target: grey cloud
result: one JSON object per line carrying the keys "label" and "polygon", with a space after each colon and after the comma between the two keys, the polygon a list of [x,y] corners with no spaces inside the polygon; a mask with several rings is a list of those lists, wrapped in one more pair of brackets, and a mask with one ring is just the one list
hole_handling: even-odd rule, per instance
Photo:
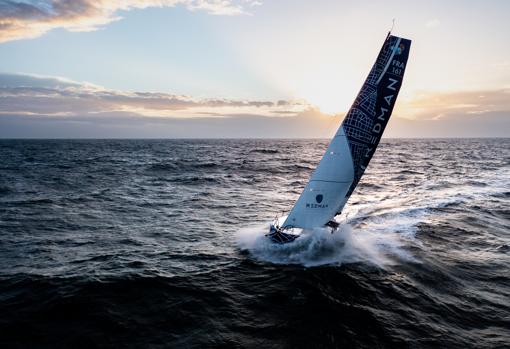
{"label": "grey cloud", "polygon": [[81,84],[63,79],[57,79],[24,75],[0,74],[0,113],[49,115],[58,113],[62,114],[77,115],[115,111],[130,111],[147,116],[187,116],[200,115],[204,112],[211,112],[221,116],[237,110],[241,113],[252,113],[268,115],[288,114],[292,115],[309,107],[304,101],[281,101],[277,103],[269,101],[251,101],[220,99],[195,99],[189,96],[170,94],[141,92],[127,93],[120,91],[109,90],[93,85]]}
{"label": "grey cloud", "polygon": [[81,85],[79,83],[73,82],[66,79],[55,77],[38,76],[30,75],[16,74],[12,74],[0,73],[0,87],[5,88],[20,88],[24,87],[37,88],[57,88],[74,87],[78,87]]}
{"label": "grey cloud", "polygon": [[[340,124],[342,116],[333,117],[327,116],[314,109],[310,109],[293,116],[283,118],[254,115],[230,115],[226,117],[200,117],[191,119],[142,117],[132,113],[106,112],[94,115],[67,117],[41,116],[0,115],[0,138],[330,138]],[[409,120],[398,118],[392,118],[385,133],[385,137],[406,137],[411,138],[434,137],[508,137],[509,115],[502,113],[492,113],[483,117],[467,116],[461,123],[457,120]]]}
{"label": "grey cloud", "polygon": [[70,117],[34,116],[0,116],[0,138],[311,138],[326,138],[331,137],[342,119],[338,117],[334,120],[316,110],[310,109],[292,117],[287,118],[269,117],[257,115],[231,115],[223,118],[207,117],[187,119],[177,118],[165,118],[143,117],[130,113],[103,113],[96,115]]}
{"label": "grey cloud", "polygon": [[[188,96],[145,92],[125,93],[62,79],[53,79],[46,77],[16,76],[0,73],[0,138],[205,138],[241,138],[248,137],[271,138],[328,138],[334,134],[343,117],[339,115],[334,117],[324,114],[301,101],[245,101],[221,99],[198,100]],[[391,118],[385,136],[390,137],[508,137],[510,129],[510,107],[507,90],[445,93],[423,93],[412,100]],[[402,110],[412,110],[417,109],[414,120],[398,118],[405,115]],[[140,108],[146,113],[141,115]]]}
{"label": "grey cloud", "polygon": [[17,18],[21,19],[40,18],[47,16],[47,11],[44,10],[44,7],[41,8],[31,4],[23,2],[11,1],[7,0],[0,3],[0,14],[3,16],[0,18]]}

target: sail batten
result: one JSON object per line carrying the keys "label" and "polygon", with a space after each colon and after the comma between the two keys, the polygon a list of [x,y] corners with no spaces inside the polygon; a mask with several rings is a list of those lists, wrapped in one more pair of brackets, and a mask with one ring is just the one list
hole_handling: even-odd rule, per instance
{"label": "sail batten", "polygon": [[282,226],[287,227],[291,226],[303,228],[311,228],[323,226],[333,219],[335,215],[339,214],[359,182],[378,145],[392,112],[402,81],[409,53],[411,41],[388,34],[386,39],[370,72],[354,102],[328,147],[323,157]]}

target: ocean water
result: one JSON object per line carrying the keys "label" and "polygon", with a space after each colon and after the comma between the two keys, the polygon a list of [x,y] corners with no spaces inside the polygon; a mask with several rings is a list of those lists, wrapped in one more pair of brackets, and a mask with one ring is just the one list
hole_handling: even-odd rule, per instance
{"label": "ocean water", "polygon": [[157,347],[320,348],[345,347],[388,348],[454,347],[499,348],[510,347],[510,139],[462,139],[410,140],[384,139],[363,178],[340,218],[341,228],[333,234],[321,229],[305,233],[292,244],[281,246],[269,244],[264,235],[273,216],[290,210],[326,147],[327,140],[0,140],[0,348],[120,347],[147,348]]}

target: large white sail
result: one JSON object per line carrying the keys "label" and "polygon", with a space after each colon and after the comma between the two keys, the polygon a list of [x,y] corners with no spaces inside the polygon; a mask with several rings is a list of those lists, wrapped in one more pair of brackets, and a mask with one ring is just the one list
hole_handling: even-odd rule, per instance
{"label": "large white sail", "polygon": [[282,227],[314,228],[326,225],[336,215],[340,213],[358,183],[375,151],[392,112],[402,81],[409,53],[411,41],[388,34],[388,35],[370,72],[355,101],[328,147],[324,155]]}

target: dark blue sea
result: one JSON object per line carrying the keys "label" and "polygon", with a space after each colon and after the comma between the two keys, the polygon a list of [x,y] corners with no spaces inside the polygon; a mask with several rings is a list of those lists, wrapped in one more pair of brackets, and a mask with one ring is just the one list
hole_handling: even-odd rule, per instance
{"label": "dark blue sea", "polygon": [[326,148],[327,140],[0,140],[0,348],[420,348],[509,348],[510,340],[510,139],[440,139],[418,140],[387,139],[382,142],[364,176],[340,217],[341,227],[333,234],[321,229],[306,233],[291,244],[280,246],[269,243],[264,235],[273,216],[289,211]]}

